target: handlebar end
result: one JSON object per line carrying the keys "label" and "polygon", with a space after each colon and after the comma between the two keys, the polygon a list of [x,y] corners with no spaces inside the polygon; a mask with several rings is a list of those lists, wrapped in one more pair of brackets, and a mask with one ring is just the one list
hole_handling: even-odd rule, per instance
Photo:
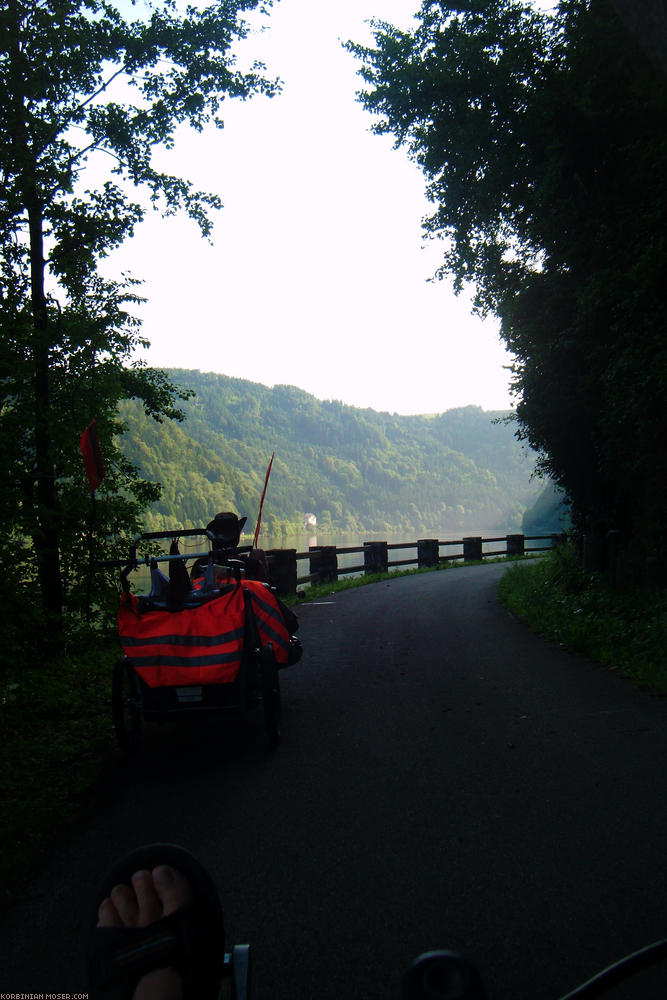
{"label": "handlebar end", "polygon": [[417,957],[403,979],[401,1000],[485,1000],[484,988],[478,972],[469,962],[457,953],[449,951],[430,951]]}

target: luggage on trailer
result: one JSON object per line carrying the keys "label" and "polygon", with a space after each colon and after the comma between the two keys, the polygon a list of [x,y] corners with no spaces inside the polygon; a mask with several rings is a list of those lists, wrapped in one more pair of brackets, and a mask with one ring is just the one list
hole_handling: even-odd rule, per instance
{"label": "luggage on trailer", "polygon": [[163,609],[130,594],[123,594],[118,617],[121,646],[136,670],[149,687],[195,684],[222,684],[234,681],[241,665],[244,643],[246,613],[253,616],[261,646],[272,644],[276,661],[279,666],[287,666],[290,656],[290,638],[275,597],[267,586],[259,582],[243,579],[215,589],[211,595],[201,594],[200,603],[193,603],[177,611]]}

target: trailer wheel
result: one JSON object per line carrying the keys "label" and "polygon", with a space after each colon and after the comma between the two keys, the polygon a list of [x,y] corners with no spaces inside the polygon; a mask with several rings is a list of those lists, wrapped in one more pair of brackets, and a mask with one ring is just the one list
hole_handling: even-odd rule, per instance
{"label": "trailer wheel", "polygon": [[117,739],[121,748],[131,754],[137,750],[140,742],[142,717],[141,708],[135,683],[134,673],[126,658],[122,657],[115,663],[112,679],[112,715]]}
{"label": "trailer wheel", "polygon": [[274,749],[281,741],[281,700],[278,670],[272,645],[268,644],[261,649],[260,656],[260,666],[262,702],[265,729],[269,747]]}

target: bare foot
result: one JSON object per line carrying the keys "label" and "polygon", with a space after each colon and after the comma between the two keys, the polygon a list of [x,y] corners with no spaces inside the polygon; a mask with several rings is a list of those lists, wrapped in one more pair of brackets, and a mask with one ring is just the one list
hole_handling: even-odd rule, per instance
{"label": "bare foot", "polygon": [[[109,897],[103,900],[98,909],[98,927],[143,928],[187,905],[192,899],[192,892],[189,883],[179,872],[169,866],[161,865],[150,871],[143,870],[135,872],[131,878],[131,886],[122,884],[114,887]],[[175,968],[165,968],[152,971],[140,979],[134,993],[133,1000],[183,1000],[183,982],[181,974]]]}

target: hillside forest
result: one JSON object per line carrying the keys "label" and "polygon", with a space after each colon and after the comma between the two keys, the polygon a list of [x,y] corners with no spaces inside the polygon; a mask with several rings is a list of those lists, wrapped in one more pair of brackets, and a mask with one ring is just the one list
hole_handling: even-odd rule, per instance
{"label": "hillside forest", "polygon": [[125,401],[120,410],[125,429],[119,447],[147,481],[161,485],[161,495],[145,514],[145,530],[201,526],[218,511],[231,510],[248,516],[247,531],[254,531],[266,469],[271,455],[275,453],[263,514],[262,535],[276,539],[304,531],[304,515],[314,514],[319,533],[404,533],[407,538],[455,534],[471,530],[521,530],[523,516],[545,485],[531,477],[536,457],[517,441],[506,413],[486,412],[475,406],[453,409],[434,416],[403,416],[352,407],[336,401],[321,401],[294,386],[278,385],[272,388],[244,380],[198,371],[170,370],[167,374],[176,385],[196,393],[183,402],[184,421],[159,423],[146,416],[138,401]]}

